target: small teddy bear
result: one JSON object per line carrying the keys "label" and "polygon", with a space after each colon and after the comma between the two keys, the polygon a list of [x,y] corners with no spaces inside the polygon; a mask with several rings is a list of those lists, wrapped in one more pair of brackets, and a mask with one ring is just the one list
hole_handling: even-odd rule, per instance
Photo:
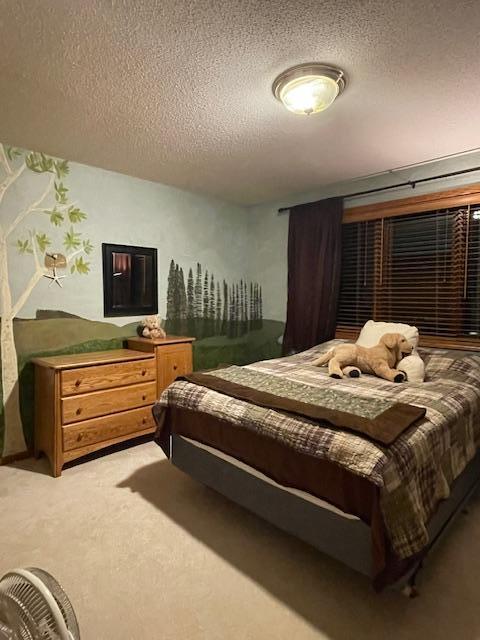
{"label": "small teddy bear", "polygon": [[145,318],[141,323],[143,329],[140,334],[144,337],[153,339],[158,338],[165,338],[166,334],[161,325],[160,318],[156,315],[150,315]]}

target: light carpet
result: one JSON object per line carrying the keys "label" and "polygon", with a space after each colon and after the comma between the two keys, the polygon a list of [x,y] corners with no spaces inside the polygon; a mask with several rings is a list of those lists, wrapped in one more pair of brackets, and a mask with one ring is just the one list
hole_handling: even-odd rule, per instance
{"label": "light carpet", "polygon": [[71,598],[78,616],[83,640],[254,640],[345,640],[480,639],[480,498],[473,498],[468,515],[461,515],[427,563],[419,578],[420,597],[411,601],[396,593],[375,594],[366,579],[200,485],[170,465],[156,445],[148,442],[85,462],[65,470],[61,478],[51,478],[46,460],[31,460],[0,468],[0,575],[13,567],[40,566],[55,575]]}

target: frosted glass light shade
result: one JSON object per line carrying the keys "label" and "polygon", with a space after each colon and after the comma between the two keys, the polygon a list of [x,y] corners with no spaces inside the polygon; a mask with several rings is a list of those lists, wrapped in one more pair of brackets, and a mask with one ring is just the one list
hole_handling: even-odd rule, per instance
{"label": "frosted glass light shade", "polygon": [[331,105],[343,89],[345,85],[344,75],[341,70],[324,65],[316,64],[309,64],[296,66],[284,72],[276,79],[272,87],[275,97],[282,102],[287,109],[297,114],[308,115],[323,111]]}
{"label": "frosted glass light shade", "polygon": [[338,86],[336,82],[330,78],[326,77],[306,76],[291,81],[287,83],[280,93],[280,99],[286,108],[291,111],[298,114],[310,114],[322,111],[330,106],[338,95]]}

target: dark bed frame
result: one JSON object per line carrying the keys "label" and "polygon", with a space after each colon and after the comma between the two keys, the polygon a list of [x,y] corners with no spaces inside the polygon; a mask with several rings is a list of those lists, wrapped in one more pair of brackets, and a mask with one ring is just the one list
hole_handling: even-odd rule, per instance
{"label": "dark bed frame", "polygon": [[[171,460],[173,464],[196,480],[213,489],[285,531],[297,537],[362,574],[371,577],[372,560],[370,526],[357,519],[349,519],[269,483],[255,476],[202,448],[196,446],[177,435],[172,435],[172,449]],[[428,527],[430,541],[426,554],[430,551],[457,515],[462,510],[475,490],[480,484],[480,451],[452,485],[450,498],[441,502]],[[410,597],[416,596],[415,579],[424,559],[424,555],[394,586]]]}

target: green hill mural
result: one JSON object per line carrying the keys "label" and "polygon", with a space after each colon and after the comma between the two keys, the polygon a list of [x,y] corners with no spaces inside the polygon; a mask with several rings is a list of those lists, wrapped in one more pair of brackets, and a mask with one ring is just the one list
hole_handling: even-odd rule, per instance
{"label": "green hill mural", "polygon": [[[127,338],[136,335],[138,322],[118,326],[109,322],[88,320],[59,311],[38,311],[36,319],[15,319],[13,325],[18,358],[20,409],[26,443],[30,450],[33,444],[34,368],[30,361],[34,356],[59,355],[122,348]],[[221,334],[202,337],[200,333],[204,328],[202,324],[197,324],[198,331],[186,332],[197,337],[193,345],[194,366],[196,370],[216,367],[220,363],[245,364],[253,361],[278,357],[282,348],[278,339],[282,336],[284,326],[282,322],[270,320],[262,320],[261,327],[257,318],[256,328],[253,324],[242,334],[237,326],[238,335],[232,336]],[[0,452],[3,445],[3,405],[0,401]],[[0,398],[3,396],[0,381]],[[230,327],[230,334],[234,330]]]}

